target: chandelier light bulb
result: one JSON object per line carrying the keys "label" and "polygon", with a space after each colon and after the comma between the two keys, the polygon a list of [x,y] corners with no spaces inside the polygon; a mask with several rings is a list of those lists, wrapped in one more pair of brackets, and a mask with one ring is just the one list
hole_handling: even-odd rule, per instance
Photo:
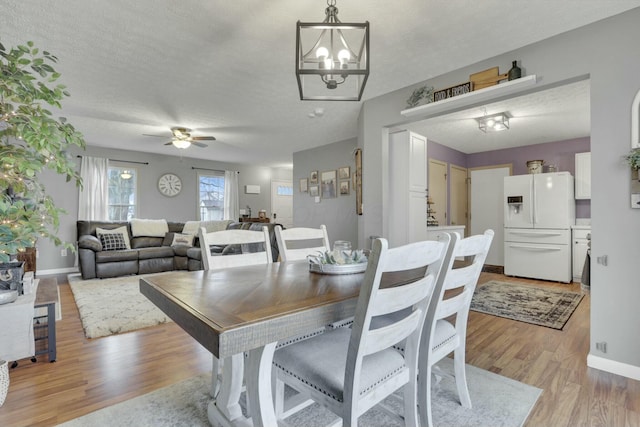
{"label": "chandelier light bulb", "polygon": [[350,59],[351,55],[347,49],[343,49],[339,51],[338,56],[339,61],[340,60],[341,65],[342,69],[347,67],[347,63]]}
{"label": "chandelier light bulb", "polygon": [[492,119],[488,119],[486,123],[488,127],[494,127],[495,123],[496,122]]}

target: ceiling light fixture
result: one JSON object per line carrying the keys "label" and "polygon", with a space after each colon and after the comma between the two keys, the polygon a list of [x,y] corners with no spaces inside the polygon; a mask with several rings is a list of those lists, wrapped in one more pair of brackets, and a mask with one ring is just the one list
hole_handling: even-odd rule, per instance
{"label": "ceiling light fixture", "polygon": [[185,149],[191,146],[191,142],[189,140],[183,139],[174,138],[172,141],[172,144],[177,148],[181,149]]}
{"label": "ceiling light fixture", "polygon": [[359,23],[343,23],[337,18],[338,11],[335,0],[327,0],[326,17],[322,23],[309,23],[297,22],[296,41],[296,75],[301,100],[347,100],[360,101],[369,73],[369,22]]}
{"label": "ceiling light fixture", "polygon": [[509,114],[506,112],[496,113],[498,114],[487,115],[485,110],[485,115],[482,117],[476,119],[478,123],[479,129],[484,132],[492,132],[505,130],[509,129]]}
{"label": "ceiling light fixture", "polygon": [[123,170],[120,176],[122,179],[127,180],[132,178],[132,174],[130,170]]}

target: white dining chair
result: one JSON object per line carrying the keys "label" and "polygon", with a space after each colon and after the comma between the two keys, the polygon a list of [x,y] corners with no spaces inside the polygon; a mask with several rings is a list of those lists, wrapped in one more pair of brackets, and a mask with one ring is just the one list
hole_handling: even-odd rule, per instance
{"label": "white dining chair", "polygon": [[[389,249],[386,239],[378,239],[374,241],[357,304],[353,328],[337,328],[328,332],[276,350],[273,363],[277,377],[296,390],[303,393],[341,417],[345,426],[357,425],[358,417],[398,389],[404,388],[405,421],[408,426],[418,425],[417,399],[417,377],[418,351],[421,333],[428,306],[443,266],[450,262],[449,235],[441,241],[424,241]],[[385,326],[375,329],[371,328],[371,318],[397,312],[404,313],[401,318]],[[387,281],[404,271],[412,272],[414,280],[395,280],[392,286],[380,287],[384,276]],[[406,343],[404,354],[392,346],[402,341]]]}
{"label": "white dining chair", "polygon": [[[307,255],[317,254],[319,252],[330,251],[330,243],[325,225],[320,225],[320,228],[297,227],[284,229],[279,225],[275,225],[275,231],[276,239],[282,261],[289,261],[306,259]],[[299,247],[301,242],[312,244],[312,246]]]}
{"label": "white dining chair", "polygon": [[[272,262],[271,247],[268,229],[265,225],[262,231],[242,230],[237,229],[208,232],[203,226],[199,230],[199,238],[202,255],[202,259],[204,270],[213,270],[223,268],[262,264],[268,264]],[[237,403],[242,391],[242,381],[222,381],[220,376],[243,376],[244,357],[242,353],[229,357],[233,359],[233,363],[226,363],[213,356],[212,365],[212,376],[211,393],[213,397],[217,397],[220,402],[233,402],[231,407],[222,409],[229,419],[234,419],[242,411]],[[211,246],[225,247],[224,255],[220,254],[212,254]]]}
{"label": "white dining chair", "polygon": [[482,234],[460,239],[456,236],[453,248],[453,257],[465,257],[465,263],[456,269],[455,265],[443,274],[443,286],[435,293],[427,315],[419,356],[419,375],[420,379],[418,401],[422,426],[433,426],[431,406],[431,385],[433,365],[454,351],[454,375],[459,398],[462,406],[468,408],[472,406],[467,384],[465,358],[467,321],[471,302],[477,283],[493,239],[494,231],[489,229]]}

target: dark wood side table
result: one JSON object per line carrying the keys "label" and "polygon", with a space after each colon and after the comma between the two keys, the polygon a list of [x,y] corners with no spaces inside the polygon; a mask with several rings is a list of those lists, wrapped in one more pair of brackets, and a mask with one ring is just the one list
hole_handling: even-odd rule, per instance
{"label": "dark wood side table", "polygon": [[270,223],[270,218],[261,218],[257,217],[259,218],[240,218],[240,222],[249,222],[266,223]]}
{"label": "dark wood side table", "polygon": [[[36,343],[36,351],[34,355],[47,354],[49,362],[55,362],[57,354],[56,347],[56,313],[55,306],[58,301],[57,279],[55,278],[45,278],[39,279],[34,308],[46,308],[46,315],[38,316],[34,318],[34,335]],[[39,348],[39,341],[46,341],[46,349]]]}

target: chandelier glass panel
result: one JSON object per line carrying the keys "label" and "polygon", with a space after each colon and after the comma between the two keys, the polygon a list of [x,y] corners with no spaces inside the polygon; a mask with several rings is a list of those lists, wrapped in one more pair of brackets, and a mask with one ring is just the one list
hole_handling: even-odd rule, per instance
{"label": "chandelier glass panel", "polygon": [[326,18],[322,23],[311,23],[297,22],[296,43],[296,73],[301,100],[360,100],[369,74],[369,23],[343,23],[337,18],[338,11],[334,0],[327,0],[328,6],[325,10]]}

